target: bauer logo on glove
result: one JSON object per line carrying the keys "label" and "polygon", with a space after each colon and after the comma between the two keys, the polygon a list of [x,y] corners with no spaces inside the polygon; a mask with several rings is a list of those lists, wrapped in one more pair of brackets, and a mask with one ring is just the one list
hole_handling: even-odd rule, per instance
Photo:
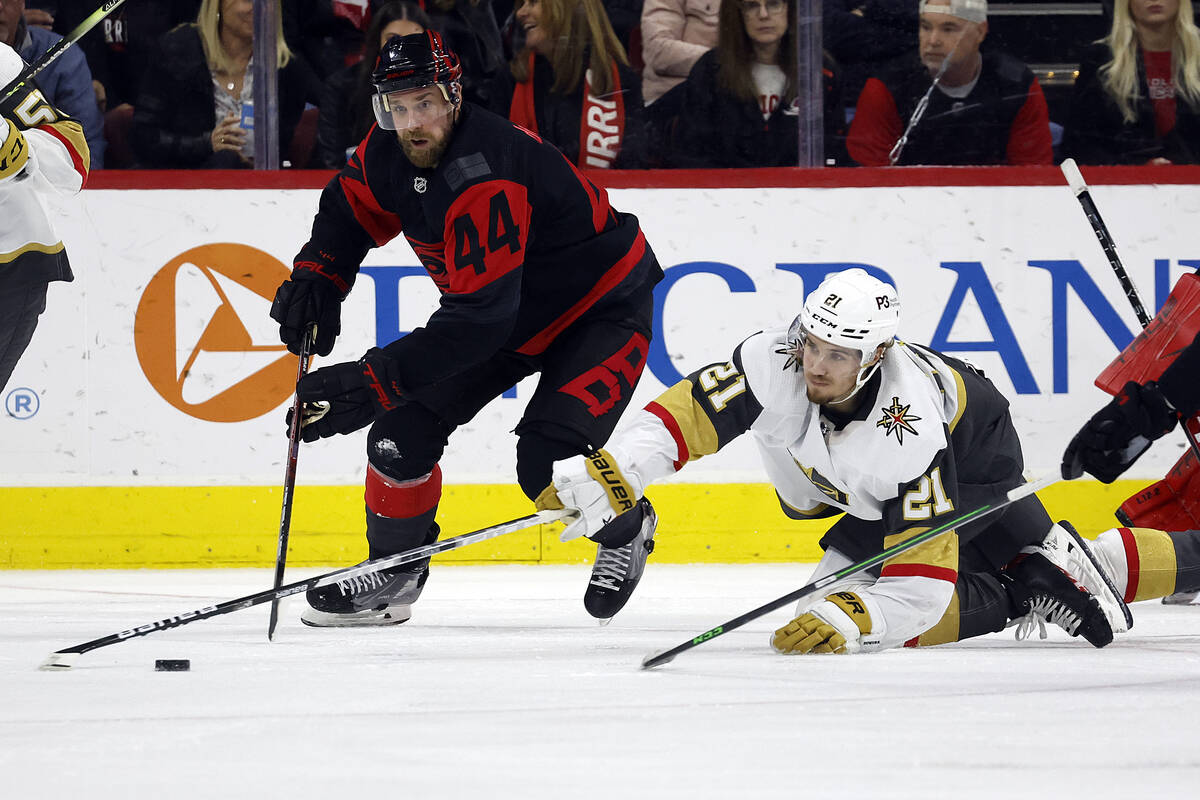
{"label": "bauer logo on glove", "polygon": [[818,654],[838,654],[859,652],[862,645],[862,638],[872,631],[871,615],[861,597],[853,592],[844,591],[831,594],[807,612],[776,631],[772,638],[772,646],[778,653],[792,655],[813,653]]}
{"label": "bauer logo on glove", "polygon": [[632,509],[643,494],[643,480],[623,451],[615,449],[601,449],[590,453],[555,462],[553,468],[552,484],[545,489],[536,500],[537,507],[541,510],[563,508],[578,515],[568,524],[560,537],[563,542],[582,536],[591,537],[621,514]]}

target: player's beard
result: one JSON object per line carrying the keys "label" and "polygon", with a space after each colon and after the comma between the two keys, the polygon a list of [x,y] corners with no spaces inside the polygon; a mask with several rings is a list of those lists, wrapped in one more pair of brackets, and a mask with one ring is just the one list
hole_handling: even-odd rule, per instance
{"label": "player's beard", "polygon": [[853,384],[846,386],[837,386],[831,381],[822,386],[806,386],[806,395],[808,400],[814,404],[825,405],[844,400],[852,392]]}
{"label": "player's beard", "polygon": [[[415,132],[406,132],[400,139],[401,146],[407,158],[418,168],[429,169],[437,166],[448,145],[452,128],[439,134],[432,131],[419,130]],[[424,148],[417,148],[411,143],[411,139],[425,139],[428,143]]]}

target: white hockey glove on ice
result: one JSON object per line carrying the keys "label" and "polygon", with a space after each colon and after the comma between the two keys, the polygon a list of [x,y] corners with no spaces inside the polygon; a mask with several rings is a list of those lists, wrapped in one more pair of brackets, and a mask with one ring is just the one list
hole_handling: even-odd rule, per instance
{"label": "white hockey glove on ice", "polygon": [[552,482],[535,501],[538,510],[565,509],[578,515],[563,531],[560,539],[565,542],[581,536],[592,537],[619,514],[632,509],[643,493],[644,485],[640,476],[628,463],[619,450],[600,449],[590,454],[577,456],[554,463]]}
{"label": "white hockey glove on ice", "polygon": [[843,654],[859,652],[861,646],[861,636],[870,632],[872,628],[871,617],[866,605],[855,592],[844,591],[831,594],[807,612],[776,631],[772,638],[772,647],[781,654]]}

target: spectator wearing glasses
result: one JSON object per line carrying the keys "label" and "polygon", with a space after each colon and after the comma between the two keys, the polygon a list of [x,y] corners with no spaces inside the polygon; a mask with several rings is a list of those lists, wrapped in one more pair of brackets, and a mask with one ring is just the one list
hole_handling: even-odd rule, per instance
{"label": "spectator wearing glasses", "polygon": [[922,0],[919,6],[918,52],[897,60],[866,82],[858,101],[846,144],[852,161],[864,166],[927,164],[960,165],[1020,165],[1053,163],[1053,152],[1047,104],[1038,81],[1026,65],[1006,54],[979,49],[988,33],[986,0]]}
{"label": "spectator wearing glasses", "polygon": [[[717,168],[793,166],[797,164],[799,127],[796,40],[796,4],[787,0],[727,0],[720,7],[717,46],[700,57],[682,87],[683,95],[673,137],[664,148],[664,162],[673,167]],[[825,69],[825,115],[827,144],[833,145],[838,140],[843,113],[832,70]]]}
{"label": "spectator wearing glasses", "polygon": [[1191,0],[1116,0],[1111,32],[1083,56],[1064,133],[1063,154],[1086,164],[1197,163],[1200,159],[1200,43]]}

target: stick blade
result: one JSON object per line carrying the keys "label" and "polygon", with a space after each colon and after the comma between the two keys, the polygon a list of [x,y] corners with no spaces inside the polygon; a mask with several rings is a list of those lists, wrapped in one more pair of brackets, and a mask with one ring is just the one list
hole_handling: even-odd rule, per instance
{"label": "stick blade", "polygon": [[78,654],[71,652],[59,651],[50,654],[39,666],[38,669],[44,671],[59,671],[71,669]]}
{"label": "stick blade", "polygon": [[640,667],[644,670],[649,669],[669,663],[674,660],[675,655],[667,651],[662,651],[645,656]]}

